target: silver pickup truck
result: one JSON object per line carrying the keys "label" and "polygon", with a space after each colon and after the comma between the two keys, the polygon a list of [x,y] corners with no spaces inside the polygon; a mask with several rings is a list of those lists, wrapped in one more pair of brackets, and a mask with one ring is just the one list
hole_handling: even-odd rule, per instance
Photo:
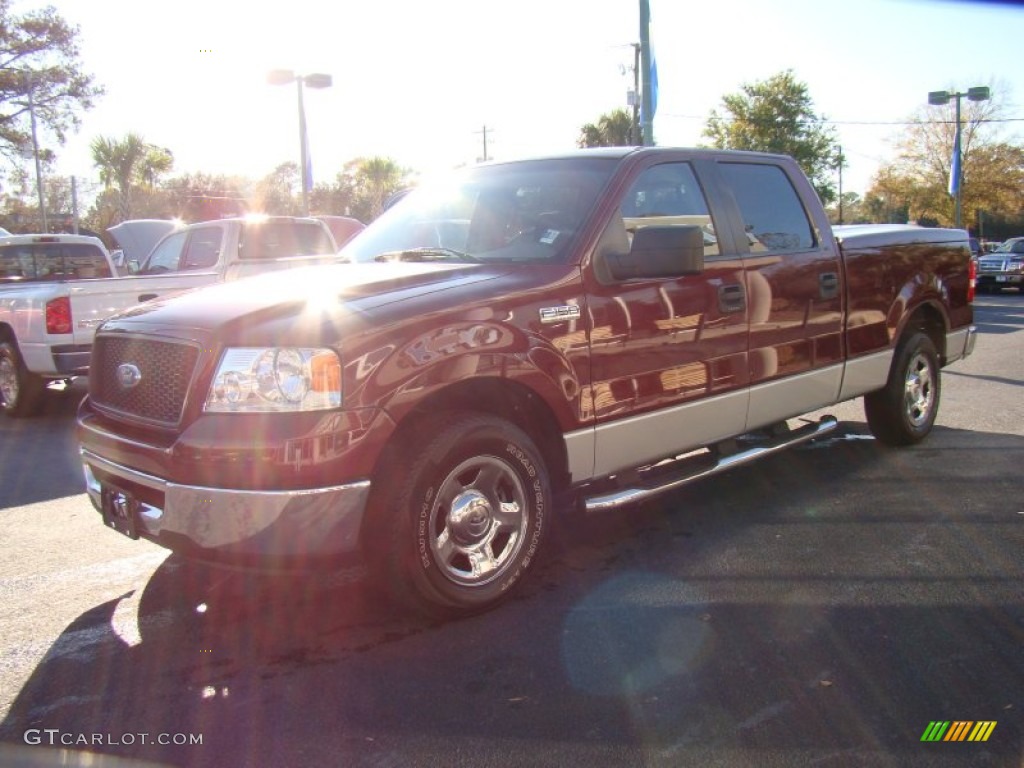
{"label": "silver pickup truck", "polygon": [[337,260],[335,241],[325,223],[311,218],[258,216],[202,222],[174,230],[162,238],[143,262],[129,264],[131,274],[118,277],[110,256],[99,239],[68,235],[41,235],[4,238],[0,243],[0,407],[7,416],[25,416],[37,413],[47,383],[84,374],[88,369],[95,330],[107,317],[137,304],[175,293],[264,272]]}

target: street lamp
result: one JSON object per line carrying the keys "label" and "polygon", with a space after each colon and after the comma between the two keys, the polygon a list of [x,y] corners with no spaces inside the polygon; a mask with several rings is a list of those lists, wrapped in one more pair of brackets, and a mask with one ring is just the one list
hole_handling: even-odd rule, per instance
{"label": "street lamp", "polygon": [[973,87],[964,92],[937,91],[928,93],[928,104],[938,106],[947,105],[951,99],[955,99],[955,137],[949,185],[949,190],[955,200],[955,228],[961,228],[961,189],[962,183],[961,140],[961,112],[960,101],[962,97],[967,96],[968,100],[978,102],[990,99],[990,89],[986,87]]}
{"label": "street lamp", "polygon": [[309,194],[312,183],[311,165],[308,151],[306,122],[303,97],[303,84],[312,88],[326,88],[332,86],[332,76],[328,74],[316,73],[303,76],[295,73],[291,70],[280,69],[269,72],[267,76],[268,83],[274,85],[285,85],[295,81],[297,87],[300,141],[300,155],[301,159],[303,215],[309,216]]}

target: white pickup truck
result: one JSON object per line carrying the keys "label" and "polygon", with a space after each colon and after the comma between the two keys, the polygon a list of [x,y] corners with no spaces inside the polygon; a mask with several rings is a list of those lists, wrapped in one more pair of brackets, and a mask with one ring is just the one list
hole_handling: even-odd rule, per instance
{"label": "white pickup truck", "polygon": [[102,242],[95,238],[69,235],[27,235],[0,239],[0,407],[7,416],[27,416],[38,412],[47,382],[67,379],[87,373],[95,328],[112,314],[145,301],[199,287],[263,272],[337,260],[337,247],[325,223],[311,218],[260,216],[203,222],[174,230],[162,238],[143,262],[130,264],[132,274],[119,277]]}

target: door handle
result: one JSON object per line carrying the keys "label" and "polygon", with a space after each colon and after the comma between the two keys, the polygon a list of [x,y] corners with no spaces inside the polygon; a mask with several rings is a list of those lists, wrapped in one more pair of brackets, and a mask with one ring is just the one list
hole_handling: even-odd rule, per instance
{"label": "door handle", "polygon": [[721,285],[718,289],[719,310],[722,314],[733,314],[741,312],[745,310],[745,293],[742,285],[736,284]]}
{"label": "door handle", "polygon": [[840,282],[838,274],[833,272],[823,273],[819,275],[819,291],[821,299],[830,299],[834,298],[838,295]]}
{"label": "door handle", "polygon": [[138,300],[140,303],[148,301],[157,298],[159,294],[153,293],[145,293],[147,294],[142,294],[138,296]]}

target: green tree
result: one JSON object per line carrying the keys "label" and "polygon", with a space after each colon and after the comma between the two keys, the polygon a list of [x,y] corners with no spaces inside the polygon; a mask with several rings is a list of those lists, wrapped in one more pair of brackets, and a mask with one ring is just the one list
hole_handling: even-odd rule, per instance
{"label": "green tree", "polygon": [[10,0],[0,0],[0,153],[15,165],[20,165],[32,148],[29,103],[30,91],[38,128],[50,131],[62,145],[68,132],[80,126],[80,111],[88,110],[103,92],[81,68],[78,43],[79,28],[69,25],[52,6],[18,15],[11,13]]}
{"label": "green tree", "polygon": [[[907,211],[907,220],[933,220],[945,226],[953,226],[955,219],[955,202],[948,190],[956,128],[954,103],[944,106],[921,106],[896,140],[897,157],[883,165],[872,180],[868,195],[883,201],[887,208]],[[1017,144],[1001,140],[999,134],[1005,109],[1003,97],[996,95],[993,100],[981,102],[963,101],[961,120],[962,183],[961,192],[963,220],[967,224],[976,219],[978,209],[992,218],[1017,217],[1024,209],[1024,148]],[[993,94],[1006,93],[1003,89],[993,88]]]}
{"label": "green tree", "polygon": [[254,211],[276,215],[301,215],[302,208],[301,193],[301,180],[298,162],[289,161],[280,164],[269,174],[257,182],[253,199]]}
{"label": "green tree", "polygon": [[633,120],[631,114],[624,109],[620,108],[604,114],[599,117],[596,123],[588,123],[582,126],[576,145],[581,148],[617,146],[630,146],[637,142],[632,141]]}
{"label": "green tree", "polygon": [[131,218],[134,212],[133,200],[137,192],[147,192],[152,190],[160,176],[173,168],[173,154],[168,150],[148,143],[138,134],[130,133],[120,140],[98,136],[90,145],[94,165],[99,171],[101,181],[108,190],[112,188],[116,191],[117,207],[117,222]]}
{"label": "green tree", "polygon": [[816,114],[807,86],[795,78],[790,69],[759,82],[742,84],[740,92],[725,95],[722,100],[724,115],[713,109],[702,134],[711,140],[711,146],[722,149],[750,150],[791,155],[806,173],[824,203],[828,204],[835,199],[836,193],[833,179],[839,158],[839,149],[834,130],[825,124],[825,118]]}
{"label": "green tree", "polygon": [[384,204],[390,196],[409,184],[410,170],[400,166],[391,158],[376,156],[368,158],[358,158],[347,162],[338,180],[339,194],[346,194],[351,201],[350,205],[351,215],[367,223],[382,214]]}

